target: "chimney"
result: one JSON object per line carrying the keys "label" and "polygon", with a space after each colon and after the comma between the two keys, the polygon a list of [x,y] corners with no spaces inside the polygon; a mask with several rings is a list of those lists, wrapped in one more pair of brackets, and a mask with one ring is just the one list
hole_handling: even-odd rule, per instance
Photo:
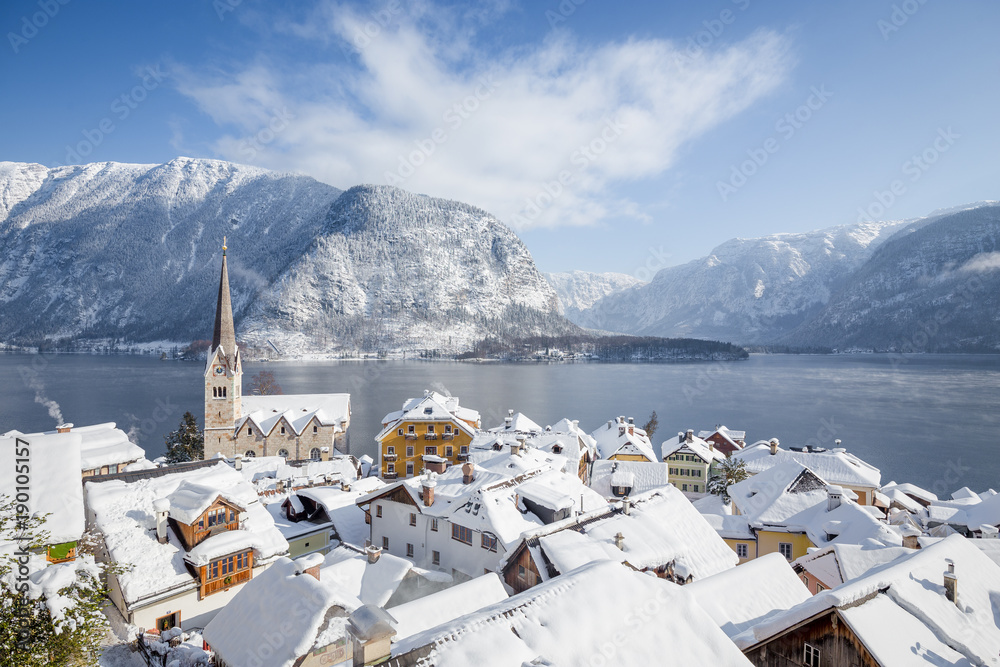
{"label": "chimney", "polygon": [[843,490],[840,486],[833,485],[829,485],[826,487],[828,496],[827,511],[832,511],[840,507],[842,502]]}
{"label": "chimney", "polygon": [[69,433],[75,424],[69,423],[62,423],[64,424],[59,424],[56,428],[57,433]]}
{"label": "chimney", "polygon": [[714,441],[708,440],[707,443],[710,451],[714,451],[715,444]]}
{"label": "chimney", "polygon": [[770,455],[776,455],[778,449],[779,443],[778,439],[774,438],[769,441],[770,449]]}
{"label": "chimney", "polygon": [[950,559],[946,559],[947,569],[943,576],[944,580],[945,594],[947,599],[957,605],[959,604],[957,586],[958,585],[957,576],[955,573],[954,562]]}
{"label": "chimney", "polygon": [[284,493],[285,489],[285,481],[283,480],[277,480],[276,483],[276,489],[277,493]]}
{"label": "chimney", "polygon": [[630,425],[634,425],[634,419],[633,417],[629,417],[628,420],[627,420]]}
{"label": "chimney", "polygon": [[686,431],[685,438],[686,442],[691,443],[693,443],[694,436],[693,431],[693,429],[689,429]]}
{"label": "chimney", "polygon": [[624,550],[624,536],[620,531],[614,536],[615,543],[615,547],[620,550]]}
{"label": "chimney", "polygon": [[434,503],[434,492],[436,484],[436,480],[429,474],[422,480],[423,504],[428,507],[432,506]]}
{"label": "chimney", "polygon": [[524,438],[517,438],[510,446],[512,455],[520,456],[524,447]]}
{"label": "chimney", "polygon": [[370,564],[374,564],[379,560],[381,553],[382,548],[374,545],[370,545],[366,548],[367,562]]}
{"label": "chimney", "polygon": [[624,515],[630,515],[631,507],[631,499],[627,496],[622,497],[622,510]]}
{"label": "chimney", "polygon": [[317,581],[321,581],[320,568],[325,561],[324,556],[318,552],[314,552],[296,560],[296,576],[303,574],[307,574],[313,576]]}
{"label": "chimney", "polygon": [[241,454],[237,454],[234,460],[235,470],[242,470],[243,464],[243,458]]}
{"label": "chimney", "polygon": [[510,430],[512,428],[512,424],[513,420],[511,416],[509,416],[505,418],[505,428],[506,430]]}
{"label": "chimney", "polygon": [[156,520],[156,527],[157,541],[161,544],[165,544],[168,542],[167,529],[167,520],[169,512],[169,501],[165,498],[161,498],[153,501],[153,507]]}
{"label": "chimney", "polygon": [[475,466],[471,462],[467,462],[462,465],[463,479],[463,484],[468,484],[475,480]]}

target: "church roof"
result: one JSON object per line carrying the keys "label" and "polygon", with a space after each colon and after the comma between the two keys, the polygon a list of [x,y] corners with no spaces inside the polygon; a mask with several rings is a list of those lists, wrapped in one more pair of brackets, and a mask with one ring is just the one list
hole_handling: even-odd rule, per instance
{"label": "church roof", "polygon": [[229,284],[226,251],[227,246],[223,245],[223,253],[222,264],[211,352],[213,352],[221,346],[227,355],[233,355],[236,350],[236,340]]}
{"label": "church roof", "polygon": [[242,396],[243,416],[236,420],[236,432],[249,420],[264,434],[269,434],[283,417],[297,435],[301,435],[314,418],[322,426],[334,426],[337,431],[341,430],[341,421],[350,421],[350,394],[322,394]]}

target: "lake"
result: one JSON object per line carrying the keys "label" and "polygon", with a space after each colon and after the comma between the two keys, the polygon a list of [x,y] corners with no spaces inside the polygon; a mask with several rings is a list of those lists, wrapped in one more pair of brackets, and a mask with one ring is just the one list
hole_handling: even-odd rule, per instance
{"label": "lake", "polygon": [[[999,486],[1000,357],[985,355],[911,355],[904,357],[872,354],[823,356],[757,355],[740,362],[644,363],[486,364],[440,361],[305,361],[246,364],[244,381],[263,368],[272,371],[286,393],[348,392],[352,394],[351,453],[375,454],[374,436],[384,415],[429,388],[459,396],[463,405],[481,411],[485,428],[501,423],[509,407],[522,412],[544,427],[568,416],[589,432],[618,415],[632,416],[640,426],[654,409],[660,417],[655,446],[680,430],[712,428],[719,423],[747,433],[747,442],[778,437],[784,447],[808,444],[832,447],[835,441],[882,470],[884,480],[910,481],[941,494],[966,485],[978,491]],[[186,409],[202,419],[202,362],[161,361],[151,356],[34,355],[0,353],[0,433],[13,429],[27,432],[52,429],[57,420],[39,400],[52,400],[53,414],[80,425],[111,421],[132,434],[151,459],[164,453],[163,436],[176,427]]]}

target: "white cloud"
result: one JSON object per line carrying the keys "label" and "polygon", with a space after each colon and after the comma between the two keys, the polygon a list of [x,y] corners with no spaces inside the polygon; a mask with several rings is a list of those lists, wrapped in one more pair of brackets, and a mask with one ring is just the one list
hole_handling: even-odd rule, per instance
{"label": "white cloud", "polygon": [[977,254],[968,260],[960,269],[961,271],[979,273],[992,271],[1000,269],[1000,252],[988,252]]}
{"label": "white cloud", "polygon": [[[613,184],[658,176],[673,165],[682,146],[742,111],[783,82],[792,64],[786,39],[771,31],[758,31],[741,41],[690,59],[681,44],[655,39],[636,39],[594,46],[582,45],[567,32],[554,30],[543,43],[490,57],[477,50],[477,29],[499,10],[500,4],[480,15],[456,18],[430,5],[402,8],[380,21],[331,2],[303,23],[275,22],[275,31],[336,51],[329,61],[281,62],[263,58],[235,69],[212,72],[174,67],[177,86],[220,126],[240,128],[220,136],[211,147],[221,157],[281,170],[302,172],[341,188],[361,183],[393,183],[407,190],[456,199],[481,206],[516,228],[538,225],[592,224],[617,215],[644,217],[640,206],[614,195]],[[279,131],[267,132],[280,114],[292,117]],[[355,46],[350,67],[342,64],[341,50]],[[570,176],[568,185],[558,184],[560,173]]]}

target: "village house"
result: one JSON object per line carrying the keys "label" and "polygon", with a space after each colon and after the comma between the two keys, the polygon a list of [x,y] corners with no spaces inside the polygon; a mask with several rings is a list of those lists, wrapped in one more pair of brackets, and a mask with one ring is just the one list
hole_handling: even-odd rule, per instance
{"label": "village house", "polygon": [[634,424],[634,419],[630,417],[626,420],[626,416],[620,416],[615,420],[611,420],[591,433],[591,437],[595,440],[598,457],[607,460],[644,461],[658,464],[661,460],[655,454],[651,443],[645,432]]}
{"label": "village house", "polygon": [[994,609],[1000,596],[1000,568],[965,538],[956,535],[877,567],[861,578],[820,593],[734,637],[734,641],[755,666],[784,665],[856,665],[864,667],[899,665],[994,665],[1000,652],[1000,629]]}
{"label": "village house", "polygon": [[634,496],[670,485],[668,464],[618,460],[601,460],[593,462],[589,487],[608,500],[620,499],[627,496]]}
{"label": "village house", "polygon": [[[430,472],[420,477],[400,481],[361,498],[356,503],[365,510],[370,522],[372,544],[396,555],[410,559],[421,568],[451,573],[460,578],[470,578],[495,570],[501,559],[525,531],[606,505],[605,501],[575,478],[541,463],[541,453],[526,452],[522,454],[504,453],[482,467],[471,462],[448,468],[439,474]],[[520,459],[533,459],[527,464]]]}
{"label": "village house", "polygon": [[14,429],[1,437],[34,437],[42,435],[63,434],[75,433],[74,439],[79,441],[79,448],[82,477],[87,478],[97,475],[112,474],[128,470],[152,467],[154,465],[145,459],[145,451],[130,441],[127,434],[117,427],[114,422],[78,427],[71,423],[60,424],[56,429],[42,433],[24,434]]}
{"label": "village house", "polygon": [[729,429],[723,425],[719,425],[713,430],[703,430],[698,432],[697,437],[705,441],[713,444],[716,451],[720,451],[727,457],[740,450],[745,447],[745,431],[738,431]]}
{"label": "village house", "polygon": [[662,443],[661,454],[663,461],[669,465],[669,479],[672,484],[683,492],[687,493],[689,498],[696,499],[703,497],[707,492],[708,483],[715,471],[715,465],[727,457],[715,448],[715,443],[694,436],[693,430],[689,429],[685,432],[679,432],[676,438],[672,438]]}
{"label": "village house", "polygon": [[262,505],[253,487],[233,468],[222,461],[118,474],[116,478],[87,482],[85,492],[88,524],[99,531],[103,541],[101,559],[122,565],[126,569],[109,579],[110,598],[127,622],[143,628],[202,627],[235,596],[241,587],[272,564],[277,557],[286,554],[289,546]]}
{"label": "village house", "polygon": [[732,454],[733,458],[742,460],[750,474],[757,474],[765,471],[774,466],[791,461],[801,464],[829,483],[851,491],[856,495],[858,504],[863,505],[875,505],[875,494],[880,485],[881,475],[879,470],[841,447],[839,440],[835,441],[836,447],[829,449],[818,447],[793,447],[784,450],[776,438],[766,442],[760,441]]}
{"label": "village house", "polygon": [[684,588],[726,635],[732,638],[753,627],[764,623],[769,619],[810,598],[809,592],[785,559],[777,554],[768,554],[738,567],[728,569],[708,577],[696,580]]}
{"label": "village house", "polygon": [[[78,544],[85,530],[82,484],[80,480],[82,436],[78,433],[6,434],[0,437],[0,491],[5,497],[0,500],[14,504],[10,518],[12,525],[17,517],[45,516],[44,522],[38,530],[46,533],[45,558],[47,563],[61,563],[76,560]],[[0,554],[13,554],[17,549],[17,544],[0,542]]]}
{"label": "village house", "polygon": [[724,527],[731,532],[737,522],[746,521],[746,532],[754,537],[746,542],[726,540],[735,547],[741,560],[776,552],[790,561],[805,555],[812,547],[824,547],[831,543],[850,544],[880,544],[886,546],[902,546],[902,537],[876,518],[870,508],[863,507],[854,502],[850,491],[828,483],[799,463],[787,461],[729,487],[730,505],[699,503],[699,510],[703,512],[719,511],[733,516]]}
{"label": "village house", "polygon": [[223,244],[222,265],[212,341],[204,374],[204,446],[207,457],[218,452],[230,460],[239,455],[245,458],[274,455],[297,460],[305,459],[328,460],[336,451],[349,452],[348,430],[351,416],[350,394],[328,394],[247,396],[243,394],[243,370],[241,353],[237,345],[229,287],[226,248]]}
{"label": "village house", "polygon": [[289,557],[294,558],[313,552],[326,553],[340,542],[363,547],[370,534],[364,513],[355,503],[358,498],[383,487],[384,483],[376,477],[365,479],[333,486],[316,486],[300,488],[291,492],[281,501],[266,505],[277,527],[289,544]]}
{"label": "village house", "polygon": [[519,665],[662,665],[667,654],[672,664],[744,667],[750,663],[682,587],[639,573],[621,564],[606,560],[593,562],[495,604],[392,644],[391,655],[373,663],[387,667],[414,667],[418,665],[474,665],[484,667]]}
{"label": "village house", "polygon": [[892,547],[868,545],[832,544],[822,549],[818,549],[795,560],[792,564],[793,569],[811,594],[816,594],[862,577],[874,568],[910,554],[912,550],[905,547]]}
{"label": "village house", "polygon": [[470,460],[477,462],[483,460],[483,452],[500,452],[515,449],[533,450],[544,453],[554,468],[566,473],[575,475],[584,483],[588,483],[592,463],[596,458],[596,448],[593,439],[580,429],[577,421],[565,419],[543,429],[520,413],[515,414],[511,410],[504,425],[476,433],[470,445]]}
{"label": "village house", "polygon": [[596,560],[610,560],[623,563],[637,571],[650,572],[662,578],[684,583],[710,576],[736,565],[738,559],[679,490],[669,486],[528,532],[498,565],[505,582],[516,592],[520,592]]}
{"label": "village house", "polygon": [[479,412],[459,406],[459,399],[428,390],[422,398],[412,398],[404,402],[402,409],[385,415],[382,420],[382,429],[375,437],[378,447],[378,466],[383,479],[411,478],[432,464],[438,468],[467,460],[472,439],[481,425]]}

